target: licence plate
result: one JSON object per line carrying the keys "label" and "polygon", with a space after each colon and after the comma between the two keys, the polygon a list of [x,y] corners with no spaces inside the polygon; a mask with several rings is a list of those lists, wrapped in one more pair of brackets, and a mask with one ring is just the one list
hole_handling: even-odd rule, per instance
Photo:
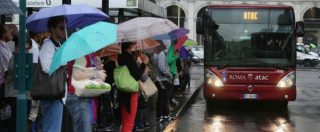
{"label": "licence plate", "polygon": [[244,99],[257,99],[257,94],[244,94]]}

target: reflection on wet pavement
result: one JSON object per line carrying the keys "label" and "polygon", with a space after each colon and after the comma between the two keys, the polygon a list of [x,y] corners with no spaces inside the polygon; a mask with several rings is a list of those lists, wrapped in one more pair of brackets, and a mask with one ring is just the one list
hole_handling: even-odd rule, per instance
{"label": "reflection on wet pavement", "polygon": [[201,92],[190,106],[176,122],[176,128],[171,129],[180,132],[201,132],[199,131],[208,132],[258,132],[262,131],[273,132],[290,132],[294,131],[299,132],[316,132],[320,131],[320,81],[318,77],[320,72],[298,71],[297,74],[297,100],[289,103],[288,109],[282,109],[277,107],[277,103],[271,102],[223,102],[207,105],[203,97]]}

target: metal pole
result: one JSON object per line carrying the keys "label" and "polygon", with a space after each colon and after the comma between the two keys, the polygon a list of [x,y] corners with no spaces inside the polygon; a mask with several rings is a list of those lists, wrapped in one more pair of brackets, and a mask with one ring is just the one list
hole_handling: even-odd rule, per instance
{"label": "metal pole", "polygon": [[3,24],[4,26],[5,22],[5,15],[1,15],[0,21],[2,22],[0,24]]}
{"label": "metal pole", "polygon": [[[25,31],[26,27],[26,18],[25,14],[26,10],[26,1],[24,0],[20,0],[20,8],[23,14],[22,13],[19,17],[19,43],[18,65],[18,79],[19,85],[18,83],[19,93],[17,99],[17,113],[16,128],[17,132],[25,132],[27,129],[27,99],[25,94],[26,88],[26,70],[25,72],[26,67],[25,62],[26,58],[25,51],[25,44],[26,40],[25,35],[26,35]],[[18,64],[15,64],[15,68],[17,65]]]}
{"label": "metal pole", "polygon": [[109,15],[109,0],[102,0],[102,11],[108,15]]}
{"label": "metal pole", "polygon": [[120,8],[118,14],[118,23],[124,22],[124,18],[125,20],[124,15],[124,9]]}
{"label": "metal pole", "polygon": [[71,4],[71,0],[63,0],[62,3],[65,4]]}
{"label": "metal pole", "polygon": [[33,14],[33,8],[27,8],[27,16],[29,16]]}
{"label": "metal pole", "polygon": [[178,26],[180,29],[180,8],[181,7],[177,6],[178,10]]}

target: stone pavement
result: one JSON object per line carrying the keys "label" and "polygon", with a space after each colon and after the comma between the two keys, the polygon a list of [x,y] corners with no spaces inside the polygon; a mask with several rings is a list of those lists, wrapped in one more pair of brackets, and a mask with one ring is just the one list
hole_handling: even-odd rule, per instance
{"label": "stone pavement", "polygon": [[[177,99],[179,103],[171,113],[172,117],[178,117],[180,113],[182,113],[185,107],[190,100],[200,89],[201,86],[202,88],[203,80],[203,74],[199,74],[195,73],[194,75],[191,71],[191,78],[190,87],[187,87],[186,89],[186,93],[188,93],[188,94],[178,98]],[[145,132],[161,132],[165,130],[169,125],[170,127],[170,123],[165,123],[157,122],[155,118],[156,118],[156,115],[155,106],[156,105],[152,106],[149,118],[150,128],[146,129],[145,128]],[[120,129],[121,122],[119,113],[115,115],[116,120],[115,127],[115,132],[118,132]]]}

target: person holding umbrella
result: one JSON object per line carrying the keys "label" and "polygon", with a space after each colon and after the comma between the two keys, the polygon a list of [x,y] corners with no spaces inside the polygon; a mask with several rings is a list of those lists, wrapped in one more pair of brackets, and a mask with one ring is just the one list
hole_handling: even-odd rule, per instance
{"label": "person holding umbrella", "polygon": [[167,58],[164,52],[160,47],[156,47],[154,50],[153,58],[152,59],[153,63],[152,63],[157,74],[155,80],[156,78],[155,83],[158,89],[158,97],[162,97],[157,99],[156,113],[157,118],[155,119],[160,122],[161,122],[164,120],[165,122],[169,122],[171,119],[169,115],[170,114],[169,105],[170,101],[169,100],[169,91],[171,88],[171,84],[173,77],[171,73],[170,72],[169,66],[167,62]]}
{"label": "person holding umbrella", "polygon": [[[62,43],[65,39],[65,20],[64,16],[55,16],[57,17],[53,17],[49,18],[48,23],[48,27],[50,34],[51,32],[51,37],[44,42],[43,46],[40,50],[39,56],[42,69],[45,73],[49,73],[50,68],[52,61],[52,59],[56,51],[62,44]],[[54,100],[40,100],[41,108],[43,113],[42,114],[42,131],[46,132],[50,131],[51,132],[60,132],[61,130],[62,119],[63,111],[63,104],[61,99],[56,99]]]}
{"label": "person holding umbrella", "polygon": [[9,47],[8,46],[7,42],[11,40],[12,38],[11,34],[5,26],[0,24],[0,127],[4,132],[8,131],[10,123],[11,113],[11,106],[7,104],[7,103],[5,100],[5,84],[5,80],[7,77],[8,69],[10,64],[10,60],[11,60],[13,56],[11,51]]}
{"label": "person holding umbrella", "polygon": [[[134,127],[138,104],[138,92],[128,93],[119,91],[119,97],[122,125],[121,132],[132,132],[132,131]],[[119,66],[127,66],[131,75],[136,81],[140,81],[139,80],[143,74],[146,68],[146,64],[149,62],[149,58],[147,56],[143,55],[140,56],[141,60],[141,64],[139,68],[133,53],[132,55],[132,50],[134,43],[130,42],[125,42],[121,44],[121,49],[122,53],[119,55],[118,62]]]}

